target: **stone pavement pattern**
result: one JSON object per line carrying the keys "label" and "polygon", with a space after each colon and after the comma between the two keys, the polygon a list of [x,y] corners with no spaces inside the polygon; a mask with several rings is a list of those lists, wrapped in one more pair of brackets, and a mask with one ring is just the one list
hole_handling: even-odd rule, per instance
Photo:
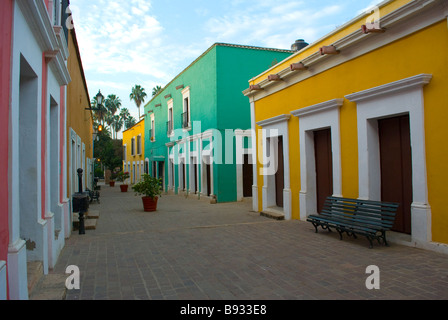
{"label": "stone pavement pattern", "polygon": [[[101,186],[101,204],[92,204],[91,209],[101,211],[96,230],[86,230],[86,234],[80,236],[75,230],[67,241],[53,273],[64,274],[68,265],[78,265],[81,274],[80,289],[67,290],[66,300],[224,300],[232,300],[359,299],[448,299],[448,255],[394,244],[389,247],[375,245],[373,249],[369,249],[367,240],[344,237],[342,242],[336,232],[319,231],[317,235],[309,222],[273,220],[251,211],[251,202],[211,204],[206,200],[191,196],[164,195],[159,199],[158,212],[144,212],[141,199],[131,191],[122,194],[119,187]],[[380,290],[367,290],[365,283],[367,278],[366,269],[368,265],[377,265],[380,270]]]}

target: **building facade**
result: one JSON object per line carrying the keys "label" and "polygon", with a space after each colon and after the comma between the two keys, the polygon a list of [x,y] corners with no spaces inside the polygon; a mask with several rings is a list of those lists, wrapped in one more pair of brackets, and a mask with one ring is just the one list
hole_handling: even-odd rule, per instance
{"label": "building facade", "polygon": [[129,173],[129,180],[132,185],[140,180],[143,173],[148,173],[148,161],[145,162],[145,119],[142,119],[132,127],[124,131],[123,132],[123,171]]}
{"label": "building facade", "polygon": [[145,156],[149,171],[152,175],[162,178],[164,191],[178,194],[209,197],[219,202],[235,201],[251,195],[251,152],[250,111],[248,101],[241,93],[247,84],[247,79],[273,64],[291,55],[292,51],[227,44],[215,43],[168,84],[145,105],[145,130],[148,134],[145,143]]}
{"label": "building facade", "polygon": [[5,179],[1,179],[0,220],[0,299],[29,299],[27,269],[30,264],[38,264],[43,275],[54,267],[71,229],[67,221],[70,210],[66,187],[69,180],[67,176],[67,148],[66,144],[67,134],[66,126],[68,97],[67,86],[72,80],[67,64],[68,56],[74,53],[69,49],[69,26],[67,14],[68,1],[38,0],[31,1],[19,0],[6,0],[0,2],[1,53],[0,74],[0,169]]}
{"label": "building facade", "polygon": [[[67,65],[72,80],[67,87],[67,108],[66,129],[64,138],[66,142],[66,172],[67,180],[64,186],[64,198],[66,202],[72,204],[72,198],[75,193],[79,192],[79,186],[78,169],[83,169],[82,182],[82,190],[88,189],[93,190],[93,153],[94,145],[93,134],[94,130],[92,111],[88,109],[90,105],[90,99],[87,84],[85,77],[80,53],[76,36],[75,28],[73,27],[68,32],[68,45],[69,55]],[[65,221],[67,225],[66,229],[71,230],[73,217],[70,210],[67,210]]]}
{"label": "building facade", "polygon": [[[448,173],[445,169],[448,147],[445,141],[448,134],[446,125],[448,97],[445,89],[448,84],[448,30],[447,26],[448,6],[447,1],[415,0],[392,0],[382,2],[374,11],[363,13],[314,43],[296,53],[278,65],[252,78],[244,93],[250,99],[252,114],[252,126],[256,131],[258,142],[252,145],[253,153],[258,155],[254,173],[253,192],[258,199],[254,203],[254,210],[280,212],[287,219],[299,219],[305,221],[307,216],[319,212],[324,198],[329,195],[396,202],[400,204],[392,237],[403,244],[447,251],[448,237],[448,216],[444,203]],[[270,81],[272,74],[288,81]]]}

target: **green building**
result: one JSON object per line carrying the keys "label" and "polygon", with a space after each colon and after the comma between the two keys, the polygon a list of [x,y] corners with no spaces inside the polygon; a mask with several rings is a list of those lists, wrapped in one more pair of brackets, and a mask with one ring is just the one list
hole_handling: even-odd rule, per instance
{"label": "green building", "polygon": [[154,176],[162,178],[164,190],[169,193],[215,198],[217,202],[237,201],[252,195],[252,178],[253,174],[251,141],[250,104],[242,92],[248,85],[248,80],[291,55],[294,51],[229,44],[215,43],[168,84],[145,105],[145,171]]}

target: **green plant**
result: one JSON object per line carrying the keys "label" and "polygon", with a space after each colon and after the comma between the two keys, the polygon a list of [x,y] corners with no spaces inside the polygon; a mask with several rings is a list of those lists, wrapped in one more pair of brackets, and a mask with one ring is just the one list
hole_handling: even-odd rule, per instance
{"label": "green plant", "polygon": [[148,174],[143,174],[142,176],[142,180],[141,180],[132,186],[132,188],[136,193],[136,195],[143,195],[147,197],[155,198],[156,196],[160,196],[162,192],[162,180],[157,178],[152,177]]}
{"label": "green plant", "polygon": [[117,180],[123,183],[128,177],[129,179],[129,174],[128,172],[120,171],[117,175]]}

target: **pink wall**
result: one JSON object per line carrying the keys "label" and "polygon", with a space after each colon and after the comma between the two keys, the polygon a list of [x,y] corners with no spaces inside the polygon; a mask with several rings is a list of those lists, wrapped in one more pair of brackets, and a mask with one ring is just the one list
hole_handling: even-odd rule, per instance
{"label": "pink wall", "polygon": [[9,116],[10,86],[10,76],[12,41],[13,5],[13,0],[2,0],[0,3],[0,89],[0,177],[2,177],[0,180],[0,260],[6,260],[9,240],[8,213],[8,149]]}

